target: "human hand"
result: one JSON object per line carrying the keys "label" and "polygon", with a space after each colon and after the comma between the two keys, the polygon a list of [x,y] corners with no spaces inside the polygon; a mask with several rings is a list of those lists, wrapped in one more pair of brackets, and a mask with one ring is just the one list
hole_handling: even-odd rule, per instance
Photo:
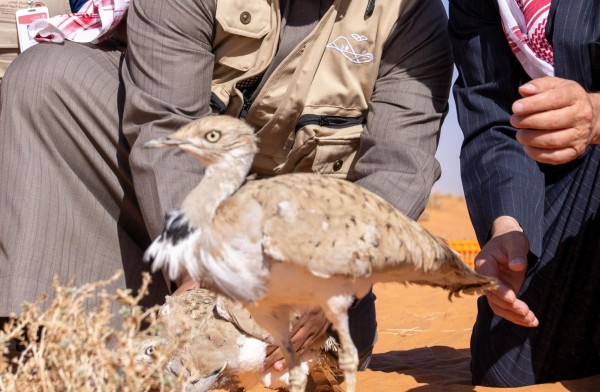
{"label": "human hand", "polygon": [[[330,323],[321,308],[317,306],[307,306],[300,315],[298,319],[292,324],[291,337],[292,344],[298,356],[300,356],[318,341],[322,339],[330,325]],[[276,371],[280,371],[286,368],[286,363],[282,351],[276,346],[272,345],[267,348],[267,355],[265,361],[265,368],[273,367]]]}
{"label": "human hand", "polygon": [[492,237],[485,245],[475,259],[475,269],[478,273],[488,276],[497,277],[498,287],[484,292],[490,306],[496,315],[500,316],[518,325],[529,327],[535,327],[539,325],[538,319],[525,302],[517,298],[517,294],[522,286],[527,268],[527,255],[529,247],[529,242],[521,227],[515,219],[507,216],[503,216],[496,219],[492,226]]}
{"label": "human hand", "polygon": [[523,98],[515,101],[512,107],[511,125],[518,129],[516,137],[518,141],[524,145],[525,151],[529,156],[538,162],[552,164],[559,164],[571,161],[582,155],[588,144],[600,144],[600,94],[594,93],[587,93],[577,82],[555,77],[543,77],[531,81],[519,87],[519,92]]}

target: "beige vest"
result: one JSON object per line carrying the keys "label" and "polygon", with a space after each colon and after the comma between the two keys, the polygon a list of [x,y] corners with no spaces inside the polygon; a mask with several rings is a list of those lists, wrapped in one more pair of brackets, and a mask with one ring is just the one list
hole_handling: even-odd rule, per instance
{"label": "beige vest", "polygon": [[[18,54],[18,43],[15,12],[19,9],[29,8],[26,0],[0,0],[0,80],[6,69]],[[35,0],[33,5],[40,6],[47,6],[50,16],[54,16],[70,12],[69,0]]]}
{"label": "beige vest", "polygon": [[[254,172],[266,175],[294,172],[313,172],[353,180],[355,176],[353,170],[360,137],[368,110],[369,102],[378,74],[383,47],[396,21],[413,0],[378,0],[370,17],[364,16],[369,0],[335,0],[333,5],[321,19],[316,27],[290,54],[271,75],[247,112],[246,120],[258,128],[259,148],[253,167]],[[238,117],[244,107],[243,95],[235,86],[240,81],[263,73],[274,57],[280,32],[280,14],[278,0],[218,0],[216,14],[218,22],[213,47],[215,62],[212,90],[213,94],[213,110]]]}

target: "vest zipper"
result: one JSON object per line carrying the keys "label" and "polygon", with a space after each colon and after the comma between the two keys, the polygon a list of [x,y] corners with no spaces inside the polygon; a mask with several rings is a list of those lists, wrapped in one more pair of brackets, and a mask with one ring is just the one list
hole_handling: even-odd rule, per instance
{"label": "vest zipper", "polygon": [[295,127],[295,134],[302,128],[308,125],[317,125],[325,127],[334,128],[344,128],[356,125],[365,123],[365,116],[355,117],[327,116],[323,116],[308,114],[310,115],[302,115],[298,120]]}
{"label": "vest zipper", "polygon": [[241,119],[245,119],[247,115],[249,110],[252,103],[249,99],[244,96],[244,100],[242,108],[240,112],[239,117]]}
{"label": "vest zipper", "polygon": [[216,110],[218,114],[222,114],[226,111],[226,107],[224,103],[215,93],[211,93],[210,104],[211,107]]}

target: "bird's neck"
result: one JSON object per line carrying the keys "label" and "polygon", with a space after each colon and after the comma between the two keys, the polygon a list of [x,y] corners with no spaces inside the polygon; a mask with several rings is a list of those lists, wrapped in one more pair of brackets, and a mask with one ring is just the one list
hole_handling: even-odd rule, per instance
{"label": "bird's neck", "polygon": [[192,225],[198,228],[206,227],[210,224],[215,213],[220,204],[238,190],[245,181],[253,160],[253,154],[248,154],[235,157],[230,157],[219,162],[209,165],[206,170],[203,178],[200,182],[188,195],[184,200],[182,204],[182,210],[186,212]]}

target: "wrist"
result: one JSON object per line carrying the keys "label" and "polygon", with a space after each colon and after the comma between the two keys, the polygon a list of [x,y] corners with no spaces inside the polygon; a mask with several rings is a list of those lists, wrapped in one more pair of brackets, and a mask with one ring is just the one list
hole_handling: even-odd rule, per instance
{"label": "wrist", "polygon": [[592,108],[592,128],[593,136],[590,144],[600,144],[600,93],[589,93],[589,96]]}
{"label": "wrist", "polygon": [[196,285],[196,283],[194,280],[188,273],[185,269],[182,269],[181,273],[177,279],[176,278],[175,283],[178,288],[179,289]]}
{"label": "wrist", "polygon": [[492,224],[491,231],[491,237],[493,237],[507,233],[516,231],[523,232],[522,228],[515,218],[506,215],[496,218]]}
{"label": "wrist", "polygon": [[188,274],[188,279],[183,279],[185,280],[178,279],[176,282],[177,288],[173,293],[173,295],[178,295],[187,291],[190,290],[199,288],[199,286],[197,282],[195,282]]}

